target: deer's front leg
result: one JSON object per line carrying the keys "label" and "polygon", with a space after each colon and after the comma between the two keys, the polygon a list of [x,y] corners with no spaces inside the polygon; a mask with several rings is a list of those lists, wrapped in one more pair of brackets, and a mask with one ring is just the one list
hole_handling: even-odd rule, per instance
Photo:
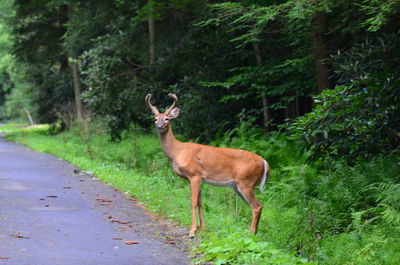
{"label": "deer's front leg", "polygon": [[190,233],[189,232],[189,237],[193,238],[197,229],[196,214],[196,207],[198,207],[200,190],[201,178],[202,177],[193,177],[189,179],[191,186],[191,192],[192,212],[192,223]]}

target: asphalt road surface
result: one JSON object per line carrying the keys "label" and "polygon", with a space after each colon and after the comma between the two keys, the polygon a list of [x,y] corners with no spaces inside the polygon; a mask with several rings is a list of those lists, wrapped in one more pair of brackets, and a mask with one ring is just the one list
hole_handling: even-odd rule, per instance
{"label": "asphalt road surface", "polygon": [[145,264],[153,265],[162,264],[189,264],[189,258],[178,238],[188,231],[181,231],[170,224],[163,224],[154,220],[146,213],[141,204],[90,175],[83,172],[66,162],[47,154],[38,153],[27,148],[0,138],[0,264],[37,265],[112,265]]}

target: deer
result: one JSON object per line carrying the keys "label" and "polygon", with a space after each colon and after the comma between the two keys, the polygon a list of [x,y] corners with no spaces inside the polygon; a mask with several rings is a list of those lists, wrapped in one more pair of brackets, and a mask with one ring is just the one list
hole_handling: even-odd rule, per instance
{"label": "deer", "polygon": [[258,184],[262,193],[265,185],[270,173],[270,167],[266,160],[256,154],[246,150],[226,148],[209,146],[191,142],[182,142],[175,138],[170,122],[179,116],[181,109],[176,107],[179,98],[174,94],[167,95],[173,99],[173,103],[164,113],[160,113],[158,109],[150,103],[151,94],[147,94],[145,98],[146,103],[154,115],[154,122],[159,135],[160,140],[163,151],[166,156],[172,163],[172,169],[179,176],[188,180],[191,187],[191,196],[192,220],[189,237],[193,238],[197,230],[196,207],[199,213],[200,230],[204,232],[205,226],[202,208],[201,190],[200,190],[202,182],[216,186],[232,187],[239,197],[245,201],[250,207],[252,211],[252,220],[249,233],[256,235],[263,207],[257,200],[254,191],[254,187]]}

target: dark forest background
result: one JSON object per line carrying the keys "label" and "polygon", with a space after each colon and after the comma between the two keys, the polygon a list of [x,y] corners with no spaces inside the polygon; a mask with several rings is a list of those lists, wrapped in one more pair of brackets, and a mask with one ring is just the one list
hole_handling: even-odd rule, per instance
{"label": "dark forest background", "polygon": [[[61,121],[63,127],[68,127],[74,118],[100,117],[107,121],[110,133],[115,139],[133,123],[149,128],[148,110],[143,105],[144,94],[152,93],[158,105],[165,106],[169,104],[166,94],[173,92],[177,94],[184,114],[177,125],[184,136],[202,141],[210,141],[225,131],[237,127],[242,119],[253,119],[255,125],[266,131],[279,130],[282,125],[295,124],[295,131],[317,144],[318,151],[327,151],[334,142],[350,140],[341,152],[379,152],[392,150],[398,142],[400,128],[398,104],[399,100],[399,0],[333,1],[326,0],[312,1],[199,1],[181,0],[159,1],[27,1],[10,0],[2,2],[0,98],[3,118],[16,118],[22,115],[24,110],[29,110],[38,123],[56,123]],[[313,109],[315,115],[304,115]]]}

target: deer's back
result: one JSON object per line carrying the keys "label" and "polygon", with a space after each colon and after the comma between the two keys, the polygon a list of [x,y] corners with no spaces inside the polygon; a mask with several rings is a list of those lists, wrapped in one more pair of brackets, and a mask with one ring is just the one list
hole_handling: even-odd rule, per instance
{"label": "deer's back", "polygon": [[194,143],[183,143],[183,147],[180,152],[179,156],[173,162],[176,173],[184,177],[201,176],[207,183],[207,179],[212,179],[218,186],[217,182],[224,183],[234,180],[249,179],[255,183],[261,178],[264,168],[263,158],[251,152],[245,150],[207,146]]}

